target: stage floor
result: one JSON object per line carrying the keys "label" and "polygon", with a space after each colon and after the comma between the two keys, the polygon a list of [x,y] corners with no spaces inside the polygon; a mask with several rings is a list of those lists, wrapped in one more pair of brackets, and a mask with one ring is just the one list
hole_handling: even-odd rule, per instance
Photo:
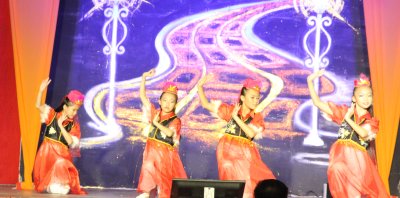
{"label": "stage floor", "polygon": [[[38,193],[33,190],[16,190],[14,185],[0,185],[0,198],[17,198],[24,197],[35,198],[62,197],[69,197],[92,198],[111,198],[115,197],[122,198],[128,198],[126,197],[134,198],[139,194],[133,189],[107,189],[87,188],[84,189],[89,193],[85,196],[75,195],[63,195],[43,193]],[[290,195],[289,198],[311,198],[317,196],[302,196]]]}
{"label": "stage floor", "polygon": [[75,195],[62,195],[43,193],[37,193],[36,191],[32,190],[17,190],[15,189],[15,185],[0,185],[0,198],[7,198],[30,197],[35,198],[56,197],[60,197],[58,196],[67,197],[79,197],[90,198],[94,197],[99,198],[109,198],[116,197],[123,198],[128,197],[133,198],[131,197],[135,197],[139,194],[133,189],[103,189],[89,188],[85,188],[85,189],[88,193],[89,194],[85,196]]}

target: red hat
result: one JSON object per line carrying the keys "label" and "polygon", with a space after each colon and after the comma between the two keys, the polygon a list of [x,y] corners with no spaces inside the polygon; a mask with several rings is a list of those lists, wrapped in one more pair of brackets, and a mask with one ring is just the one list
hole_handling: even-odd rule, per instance
{"label": "red hat", "polygon": [[360,87],[365,86],[369,87],[371,84],[369,79],[365,74],[361,73],[359,79],[354,80],[354,87]]}
{"label": "red hat", "polygon": [[72,102],[77,105],[79,105],[79,106],[83,104],[84,99],[84,95],[80,92],[76,90],[71,90],[66,97]]}
{"label": "red hat", "polygon": [[166,82],[165,84],[164,82],[163,88],[163,92],[166,92],[171,93],[177,95],[178,89],[175,83],[171,82]]}
{"label": "red hat", "polygon": [[249,78],[245,80],[243,84],[243,88],[244,87],[247,89],[252,89],[258,91],[256,92],[260,92],[261,88],[261,82],[257,80],[251,79],[253,78]]}

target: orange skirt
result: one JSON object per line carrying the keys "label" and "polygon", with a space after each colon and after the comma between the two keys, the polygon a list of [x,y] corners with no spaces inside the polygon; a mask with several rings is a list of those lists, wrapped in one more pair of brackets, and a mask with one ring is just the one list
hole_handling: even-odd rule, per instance
{"label": "orange skirt", "polygon": [[172,186],[172,178],[182,178],[186,180],[187,176],[177,150],[171,146],[153,139],[148,139],[146,145],[143,155],[143,162],[140,175],[138,187],[138,192],[149,192],[158,186],[158,197],[162,198],[165,197],[170,197],[171,190]]}
{"label": "orange skirt", "polygon": [[251,141],[247,139],[230,135],[225,134],[220,140],[217,147],[217,155],[219,178],[222,180],[245,180],[246,182],[245,189],[243,197],[253,197],[253,192],[255,188],[259,181],[267,179],[276,179],[272,172],[262,160],[258,151],[255,144]]}
{"label": "orange skirt", "polygon": [[330,149],[329,164],[327,172],[329,186],[332,196],[336,198],[350,198],[357,197],[380,198],[385,198],[389,196],[378,173],[377,168],[369,156],[366,150],[351,142],[344,142],[339,140],[334,143]]}
{"label": "orange skirt", "polygon": [[61,143],[45,138],[36,156],[33,173],[34,177],[35,190],[39,192],[47,192],[47,187],[53,184],[68,185],[70,188],[70,194],[87,194],[80,186],[79,175],[77,170],[72,162],[72,158],[67,147]]}

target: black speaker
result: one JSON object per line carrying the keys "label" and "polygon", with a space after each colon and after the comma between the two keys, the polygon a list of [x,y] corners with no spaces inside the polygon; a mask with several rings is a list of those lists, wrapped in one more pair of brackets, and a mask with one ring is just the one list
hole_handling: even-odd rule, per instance
{"label": "black speaker", "polygon": [[245,185],[245,181],[230,181],[232,180],[226,181],[216,180],[194,179],[173,179],[172,183],[171,198],[201,198],[205,197],[216,198],[242,198],[244,190]]}
{"label": "black speaker", "polygon": [[399,136],[400,130],[400,121],[399,119],[398,134],[396,140],[395,149],[393,154],[393,158],[390,171],[389,180],[390,194],[394,196],[399,196],[400,180],[400,134]]}

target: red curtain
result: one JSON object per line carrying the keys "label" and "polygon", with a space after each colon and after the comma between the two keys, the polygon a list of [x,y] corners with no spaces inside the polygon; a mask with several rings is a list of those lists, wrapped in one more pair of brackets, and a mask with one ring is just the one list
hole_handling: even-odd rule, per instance
{"label": "red curtain", "polygon": [[0,184],[15,184],[18,179],[19,155],[20,143],[20,139],[17,96],[14,70],[13,53],[9,6],[9,1],[0,1],[0,41],[1,45],[0,50],[0,88],[1,92],[0,97],[0,146],[1,146],[0,153]]}

